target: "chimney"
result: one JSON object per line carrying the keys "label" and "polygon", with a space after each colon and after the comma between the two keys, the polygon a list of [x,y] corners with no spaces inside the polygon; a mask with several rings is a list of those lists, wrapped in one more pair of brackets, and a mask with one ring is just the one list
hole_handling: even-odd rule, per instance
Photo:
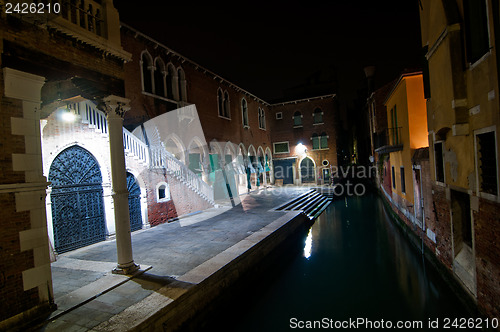
{"label": "chimney", "polygon": [[375,66],[365,66],[364,69],[365,75],[367,79],[368,93],[369,96],[374,90],[374,82]]}

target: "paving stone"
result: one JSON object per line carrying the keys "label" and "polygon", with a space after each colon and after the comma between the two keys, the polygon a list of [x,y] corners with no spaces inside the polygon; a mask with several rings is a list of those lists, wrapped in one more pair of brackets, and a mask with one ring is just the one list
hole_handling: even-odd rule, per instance
{"label": "paving stone", "polygon": [[[201,213],[183,218],[176,222],[160,225],[143,231],[133,232],[132,237],[134,261],[142,267],[151,266],[153,267],[142,275],[129,280],[124,276],[118,281],[111,281],[110,271],[117,260],[116,253],[116,245],[114,240],[106,241],[60,255],[58,260],[52,267],[55,303],[72,294],[77,294],[82,298],[98,297],[87,303],[49,323],[42,331],[85,331],[111,319],[115,315],[135,305],[166,285],[172,284],[180,290],[190,288],[192,284],[177,280],[171,276],[181,276],[198,267],[199,273],[215,270],[223,263],[225,258],[230,259],[232,253],[224,251],[237,244],[244,246],[246,237],[252,236],[257,240],[263,238],[257,232],[284,214],[269,210],[307,191],[307,188],[295,188],[282,195],[266,195],[261,192],[245,195],[241,204],[233,208],[211,209]],[[210,264],[201,265],[215,257]],[[100,287],[91,287],[92,282]]]}

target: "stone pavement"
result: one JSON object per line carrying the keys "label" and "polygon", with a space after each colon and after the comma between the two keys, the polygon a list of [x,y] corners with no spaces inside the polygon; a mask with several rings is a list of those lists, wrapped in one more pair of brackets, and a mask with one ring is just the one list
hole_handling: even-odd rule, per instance
{"label": "stone pavement", "polygon": [[[270,210],[302,194],[310,189],[305,187],[292,187],[285,190],[278,188],[257,191],[242,196],[241,204],[232,207],[228,201],[221,206],[183,217],[174,222],[135,232],[131,235],[135,262],[141,265],[141,270],[133,276],[114,275],[110,273],[116,264],[116,245],[114,240],[106,241],[60,255],[52,265],[54,300],[58,308],[44,324],[37,327],[36,331],[73,331],[104,330],[107,322],[116,315],[125,312],[132,316],[134,306],[155,292],[161,292],[166,286],[171,285],[171,292],[179,293],[193,286],[193,283],[177,280],[179,276],[188,276],[190,272],[204,269],[203,264],[236,245],[281,217],[284,213]],[[181,295],[169,294],[172,299]]]}

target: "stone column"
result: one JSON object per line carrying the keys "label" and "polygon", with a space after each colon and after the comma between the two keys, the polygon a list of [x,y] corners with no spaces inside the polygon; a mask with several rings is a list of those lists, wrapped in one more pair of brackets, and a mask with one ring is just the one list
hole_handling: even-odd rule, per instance
{"label": "stone column", "polygon": [[112,194],[114,207],[118,264],[112,273],[121,274],[131,274],[139,269],[139,266],[134,263],[132,249],[129,209],[128,202],[128,194],[126,179],[126,175],[125,158],[123,140],[123,115],[129,108],[128,104],[130,100],[112,95],[104,98],[105,105],[104,109],[107,117],[110,151],[111,171],[112,188],[113,192]]}

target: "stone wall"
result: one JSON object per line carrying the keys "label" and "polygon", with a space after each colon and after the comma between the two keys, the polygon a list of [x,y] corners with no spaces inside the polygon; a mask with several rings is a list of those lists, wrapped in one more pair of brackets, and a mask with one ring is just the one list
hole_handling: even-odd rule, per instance
{"label": "stone wall", "polygon": [[477,289],[477,300],[479,305],[492,317],[500,317],[500,309],[498,305],[500,302],[500,219],[499,214],[500,208],[500,204],[484,198],[478,198],[478,211],[473,211],[474,229],[474,233],[476,240],[475,244]]}

